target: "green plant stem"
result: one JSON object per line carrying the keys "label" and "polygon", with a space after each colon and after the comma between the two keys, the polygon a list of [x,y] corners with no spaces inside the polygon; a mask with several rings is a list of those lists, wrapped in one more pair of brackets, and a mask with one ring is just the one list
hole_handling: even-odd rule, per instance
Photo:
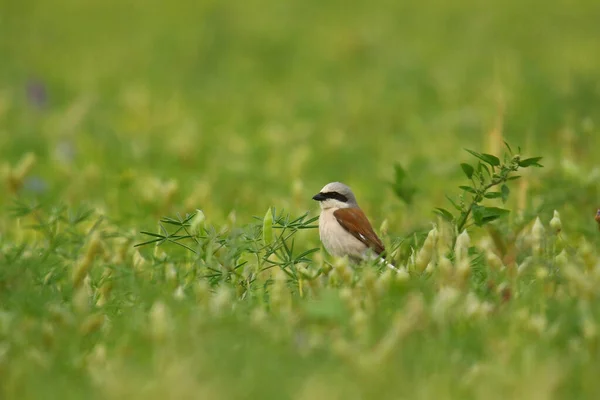
{"label": "green plant stem", "polygon": [[[499,184],[507,182],[508,173],[507,175],[497,180],[494,180],[483,188],[481,191],[478,191],[477,195],[473,197],[473,200],[469,206],[467,210],[463,215],[459,221],[457,225],[457,229],[458,233],[462,232],[467,221],[472,211],[473,207],[483,200],[485,193],[491,188]],[[512,169],[509,171],[513,171]]]}

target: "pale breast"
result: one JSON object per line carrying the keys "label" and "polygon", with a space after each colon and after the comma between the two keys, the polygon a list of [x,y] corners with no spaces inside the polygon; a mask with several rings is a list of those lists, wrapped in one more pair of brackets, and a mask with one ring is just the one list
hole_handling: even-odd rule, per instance
{"label": "pale breast", "polygon": [[319,218],[319,228],[320,238],[326,250],[331,254],[338,257],[348,256],[352,258],[364,258],[367,250],[367,246],[344,229],[337,221],[333,213],[337,209],[333,208],[322,211]]}

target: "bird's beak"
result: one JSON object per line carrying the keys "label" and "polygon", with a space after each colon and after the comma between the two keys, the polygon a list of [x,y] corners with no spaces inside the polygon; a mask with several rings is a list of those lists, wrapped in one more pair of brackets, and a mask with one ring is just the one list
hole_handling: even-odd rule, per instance
{"label": "bird's beak", "polygon": [[325,197],[323,193],[318,193],[312,197],[312,199],[318,201],[322,201],[326,199],[326,195]]}

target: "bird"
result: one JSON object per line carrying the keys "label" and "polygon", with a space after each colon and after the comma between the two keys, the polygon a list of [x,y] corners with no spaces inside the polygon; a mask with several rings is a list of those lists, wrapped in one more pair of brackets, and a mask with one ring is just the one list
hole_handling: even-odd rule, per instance
{"label": "bird", "polygon": [[374,231],[367,217],[358,205],[356,198],[350,187],[340,182],[331,182],[324,186],[312,199],[319,202],[321,210],[319,217],[319,231],[320,239],[328,253],[337,257],[347,256],[350,260],[356,263],[367,260],[377,259],[390,268],[395,269],[394,265],[385,260],[385,247],[381,240]]}

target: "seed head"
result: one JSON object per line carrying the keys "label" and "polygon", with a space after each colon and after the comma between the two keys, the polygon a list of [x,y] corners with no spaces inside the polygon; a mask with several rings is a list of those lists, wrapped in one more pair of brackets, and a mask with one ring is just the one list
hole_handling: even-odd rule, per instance
{"label": "seed head", "polygon": [[468,252],[470,245],[470,237],[465,229],[461,234],[459,234],[456,240],[455,248],[455,252],[456,260],[460,262],[463,260],[468,259]]}
{"label": "seed head", "polygon": [[557,210],[554,210],[553,217],[551,220],[549,224],[554,233],[558,233],[562,230],[562,226],[560,216]]}
{"label": "seed head", "polygon": [[423,246],[419,251],[415,259],[415,266],[418,272],[423,272],[430,263],[434,253],[435,246],[437,241],[438,233],[436,226],[429,232],[427,237],[424,242]]}
{"label": "seed head", "polygon": [[182,287],[181,285],[177,287],[173,294],[173,297],[177,300],[181,300],[185,299],[185,292],[183,286]]}
{"label": "seed head", "polygon": [[545,233],[545,229],[539,217],[537,217],[532,227],[531,233],[534,240],[536,240],[541,241],[543,238]]}
{"label": "seed head", "polygon": [[545,234],[545,229],[539,217],[537,217],[532,227],[531,232],[531,239],[532,247],[534,255],[539,256],[541,255],[543,248],[543,242]]}
{"label": "seed head", "polygon": [[192,219],[190,223],[190,230],[193,235],[198,236],[201,232],[205,225],[205,216],[202,210],[197,209],[195,215]]}

